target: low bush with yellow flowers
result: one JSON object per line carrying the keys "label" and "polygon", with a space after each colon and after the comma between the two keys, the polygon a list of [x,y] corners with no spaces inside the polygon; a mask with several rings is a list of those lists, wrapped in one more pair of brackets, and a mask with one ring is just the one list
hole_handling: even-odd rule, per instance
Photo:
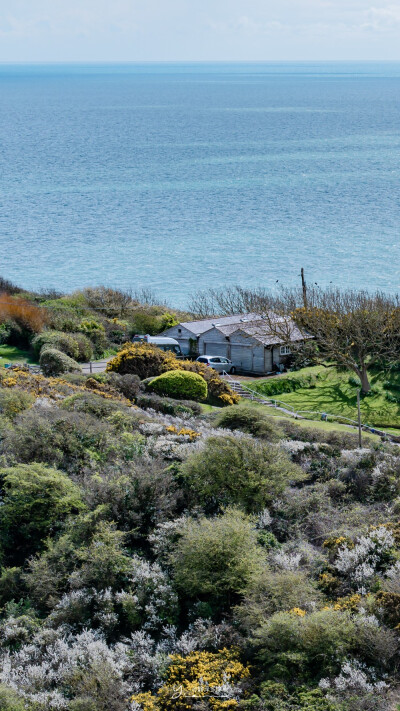
{"label": "low bush with yellow flowers", "polygon": [[240,699],[243,695],[243,685],[250,676],[250,668],[241,662],[238,650],[224,648],[215,653],[204,651],[195,651],[185,656],[176,654],[170,656],[170,663],[166,671],[164,683],[154,695],[148,692],[135,695],[131,698],[132,707],[146,711],[185,711],[193,708],[200,700],[207,705],[203,706],[211,711],[223,711],[236,708]]}

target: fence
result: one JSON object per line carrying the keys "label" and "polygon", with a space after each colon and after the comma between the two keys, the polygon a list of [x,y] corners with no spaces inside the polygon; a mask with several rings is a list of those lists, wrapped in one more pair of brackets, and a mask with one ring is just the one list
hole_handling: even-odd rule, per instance
{"label": "fence", "polygon": [[[311,421],[316,419],[316,417],[326,422],[331,421],[351,427],[359,428],[359,421],[339,415],[335,415],[331,413],[305,410],[297,410],[289,404],[274,398],[263,398],[258,395],[250,388],[239,381],[234,380],[229,374],[223,371],[222,375],[228,380],[231,388],[240,395],[241,394],[248,399],[258,402],[267,406],[272,407],[292,416],[296,419],[308,419]],[[395,435],[371,426],[361,423],[361,429],[400,444],[400,435]]]}

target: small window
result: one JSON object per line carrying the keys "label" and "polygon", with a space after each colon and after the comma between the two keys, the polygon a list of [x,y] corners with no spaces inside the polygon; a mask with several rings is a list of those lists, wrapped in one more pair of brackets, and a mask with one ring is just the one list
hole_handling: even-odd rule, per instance
{"label": "small window", "polygon": [[215,358],[210,358],[210,362],[215,363],[220,363],[221,361],[222,360],[218,357],[213,357]]}
{"label": "small window", "polygon": [[178,328],[178,333],[181,334],[182,330],[181,328]]}
{"label": "small window", "polygon": [[196,360],[198,360],[198,362],[207,363],[208,361],[207,362],[207,358],[204,357],[200,357]]}
{"label": "small window", "polygon": [[280,354],[283,355],[290,355],[291,353],[291,348],[288,346],[281,346],[280,349]]}

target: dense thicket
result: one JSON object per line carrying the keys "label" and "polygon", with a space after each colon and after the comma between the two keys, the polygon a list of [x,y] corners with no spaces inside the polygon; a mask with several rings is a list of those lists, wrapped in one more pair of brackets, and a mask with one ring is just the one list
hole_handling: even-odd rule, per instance
{"label": "dense thicket", "polygon": [[69,711],[184,711],[220,711],[235,707],[250,711],[388,711],[396,708],[398,696],[397,660],[400,617],[400,457],[396,447],[368,440],[359,451],[353,434],[308,430],[286,420],[271,419],[265,410],[239,404],[205,415],[196,403],[145,394],[134,375],[110,373],[89,378],[73,374],[51,379],[25,371],[0,369],[0,522],[1,546],[0,603],[0,706],[9,711],[48,711],[59,708]]}

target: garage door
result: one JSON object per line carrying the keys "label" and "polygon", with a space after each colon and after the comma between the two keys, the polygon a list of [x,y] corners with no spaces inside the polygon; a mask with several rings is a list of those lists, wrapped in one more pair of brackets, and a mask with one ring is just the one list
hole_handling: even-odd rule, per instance
{"label": "garage door", "polygon": [[219,343],[205,342],[204,343],[203,355],[228,357],[227,354],[227,345]]}
{"label": "garage door", "polygon": [[245,371],[251,372],[253,369],[253,351],[252,347],[248,346],[239,346],[231,345],[231,359],[234,365],[239,369]]}

